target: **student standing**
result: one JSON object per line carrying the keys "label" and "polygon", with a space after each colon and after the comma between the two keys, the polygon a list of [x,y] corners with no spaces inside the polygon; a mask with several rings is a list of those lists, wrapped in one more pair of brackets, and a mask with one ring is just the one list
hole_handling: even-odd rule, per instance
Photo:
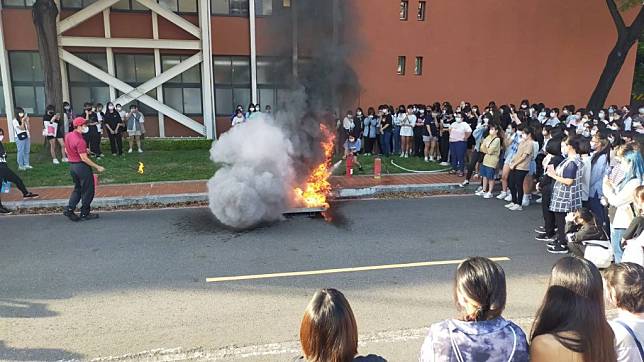
{"label": "student standing", "polygon": [[142,113],[138,109],[137,105],[133,104],[130,107],[130,112],[126,115],[127,123],[127,130],[129,138],[129,148],[128,153],[132,153],[134,143],[136,142],[138,149],[138,153],[143,153],[141,137],[145,134],[144,121],[144,117]]}
{"label": "student standing", "polygon": [[33,168],[30,164],[30,124],[28,115],[25,112],[23,108],[18,107],[15,111],[16,117],[12,122],[12,126],[14,130],[14,134],[16,135],[17,155],[18,169],[22,171]]}
{"label": "student standing", "polygon": [[122,135],[121,136],[122,128],[122,119],[119,113],[112,102],[107,103],[107,111],[105,114],[105,127],[107,131],[110,143],[112,156],[123,155]]}
{"label": "student standing", "polygon": [[[6,160],[6,153],[2,142],[4,139],[4,130],[0,128],[0,184],[5,181],[15,184],[18,189],[22,192],[24,198],[37,198],[39,195],[29,192],[25,186],[21,178],[12,171],[8,166]],[[3,206],[0,199],[0,214],[7,214],[11,212],[11,211]]]}
{"label": "student standing", "polygon": [[[554,180],[545,173],[544,173],[537,185],[537,189],[541,191],[542,195],[542,213],[544,221],[544,227],[537,228],[535,231],[539,234],[534,238],[539,241],[550,242],[555,240],[555,215],[550,209],[550,205],[553,190]],[[550,164],[556,169],[564,159],[561,153],[561,140],[558,138],[552,138],[545,146],[546,155],[542,161],[543,169],[547,169]]]}
{"label": "student standing", "polygon": [[510,170],[508,181],[512,197],[512,202],[506,206],[509,210],[516,211],[523,211],[522,204],[524,193],[523,182],[529,171],[530,165],[534,157],[534,148],[533,141],[534,133],[532,129],[526,127],[522,129],[521,141],[517,150],[517,152],[509,166]]}
{"label": "student standing", "polygon": [[499,160],[502,146],[502,141],[500,136],[501,130],[498,125],[492,125],[489,129],[489,135],[484,139],[480,145],[480,153],[484,155],[482,164],[480,167],[480,174],[482,177],[482,189],[481,194],[484,198],[489,199],[493,197],[492,193],[494,188],[495,180],[495,175]]}
{"label": "student standing", "polygon": [[61,118],[61,115],[55,113],[55,107],[52,105],[48,105],[46,109],[46,113],[43,119],[43,121],[46,138],[50,146],[50,151],[53,164],[57,165],[60,163],[56,154],[56,144],[58,143],[61,149],[61,154],[62,162],[68,162],[66,155],[65,157],[64,134],[64,122]]}
{"label": "student standing", "polygon": [[467,150],[467,140],[472,133],[472,129],[467,123],[463,121],[463,114],[459,112],[455,114],[455,121],[451,126],[449,130],[449,150],[451,157],[452,172],[458,172],[458,176],[463,177],[464,166],[465,158],[465,154]]}
{"label": "student standing", "polygon": [[[91,167],[102,173],[105,169],[92,161],[87,154],[87,145],[82,135],[89,131],[89,126],[84,118],[79,117],[73,121],[74,131],[68,134],[65,139],[66,150],[70,165],[70,171],[74,185],[74,189],[71,194],[68,205],[63,214],[72,221],[89,220],[98,218],[98,215],[90,212],[91,203],[94,197],[95,189],[95,182]],[[82,199],[82,203],[80,217],[75,214],[75,210],[78,204]]]}
{"label": "student standing", "polygon": [[363,134],[365,142],[365,148],[364,150],[366,155],[371,155],[373,152],[374,144],[377,138],[377,133],[379,120],[375,115],[375,109],[372,107],[368,107],[368,116],[364,119],[363,123],[364,125],[363,130]]}
{"label": "student standing", "polygon": [[100,134],[98,128],[97,128],[99,124],[98,117],[91,103],[85,103],[84,108],[84,118],[87,122],[88,130],[84,135],[85,141],[89,144],[90,154],[98,158],[102,157],[100,146]]}

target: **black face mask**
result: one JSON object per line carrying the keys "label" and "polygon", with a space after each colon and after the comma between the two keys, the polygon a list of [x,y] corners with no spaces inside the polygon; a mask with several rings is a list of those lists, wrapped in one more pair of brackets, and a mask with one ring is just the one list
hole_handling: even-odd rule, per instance
{"label": "black face mask", "polygon": [[52,115],[55,113],[52,111],[48,111],[48,115]]}

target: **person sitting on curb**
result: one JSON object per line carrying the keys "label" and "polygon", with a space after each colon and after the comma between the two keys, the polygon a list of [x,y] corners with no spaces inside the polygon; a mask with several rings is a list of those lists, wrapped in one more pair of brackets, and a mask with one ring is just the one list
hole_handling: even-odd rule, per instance
{"label": "person sitting on curb", "polygon": [[359,170],[362,170],[362,167],[359,161],[357,156],[361,149],[361,143],[360,139],[355,137],[355,136],[352,132],[348,137],[344,144],[344,154],[343,159],[346,159],[349,155],[353,155],[353,161],[359,168]]}
{"label": "person sitting on curb", "polygon": [[[0,128],[0,184],[3,182],[9,182],[15,184],[22,193],[24,198],[37,198],[39,195],[28,191],[23,182],[22,179],[9,168],[6,161],[6,153],[2,142],[4,138],[4,130]],[[0,197],[0,214],[8,214],[12,212],[3,206]]]}
{"label": "person sitting on curb", "polygon": [[[95,183],[93,174],[91,168],[95,169],[99,172],[106,170],[102,166],[95,164],[88,156],[87,145],[82,135],[90,131],[85,118],[79,117],[73,120],[74,131],[68,134],[65,139],[66,153],[68,156],[70,167],[70,171],[74,184],[74,189],[71,194],[68,206],[64,211],[64,215],[72,221],[89,220],[98,218],[98,214],[91,214],[90,209],[91,203],[94,197],[95,189]],[[78,204],[82,198],[82,204],[80,217],[75,214],[75,210]]]}

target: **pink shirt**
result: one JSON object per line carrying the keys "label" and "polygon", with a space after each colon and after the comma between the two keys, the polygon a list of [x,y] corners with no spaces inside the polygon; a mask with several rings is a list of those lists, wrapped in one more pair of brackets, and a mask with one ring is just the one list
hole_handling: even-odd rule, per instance
{"label": "pink shirt", "polygon": [[450,127],[450,131],[449,142],[455,142],[464,141],[468,140],[465,137],[466,133],[472,133],[472,130],[468,123],[463,121],[461,122],[456,122],[452,123]]}
{"label": "pink shirt", "polygon": [[68,159],[70,163],[78,163],[82,162],[79,154],[87,153],[87,145],[83,137],[83,135],[75,131],[68,133],[65,137],[65,148]]}

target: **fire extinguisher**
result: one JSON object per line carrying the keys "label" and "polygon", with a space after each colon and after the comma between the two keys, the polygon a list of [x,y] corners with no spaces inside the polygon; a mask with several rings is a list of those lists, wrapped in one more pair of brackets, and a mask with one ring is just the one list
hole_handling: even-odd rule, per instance
{"label": "fire extinguisher", "polygon": [[346,160],[346,175],[347,177],[351,177],[353,173],[353,154],[348,154]]}
{"label": "fire extinguisher", "polygon": [[374,160],[374,178],[376,179],[380,179],[381,177],[381,158],[377,157]]}

